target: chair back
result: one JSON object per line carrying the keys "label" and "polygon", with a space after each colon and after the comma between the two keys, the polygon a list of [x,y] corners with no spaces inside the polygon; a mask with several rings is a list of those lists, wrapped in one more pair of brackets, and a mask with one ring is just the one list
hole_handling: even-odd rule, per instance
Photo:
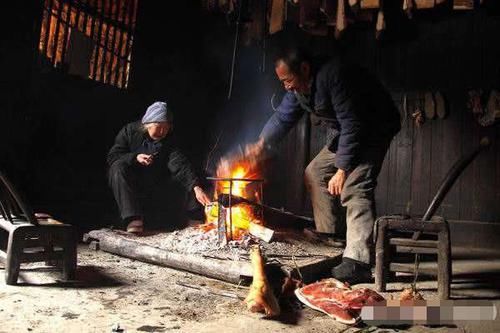
{"label": "chair back", "polygon": [[5,175],[0,170],[0,217],[13,224],[21,222],[28,222],[35,225],[38,224],[37,220],[32,209],[22,198],[22,197]]}

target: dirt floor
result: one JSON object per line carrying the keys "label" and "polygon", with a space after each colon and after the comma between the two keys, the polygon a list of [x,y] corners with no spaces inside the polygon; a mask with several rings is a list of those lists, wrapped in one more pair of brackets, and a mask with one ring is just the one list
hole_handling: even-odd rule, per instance
{"label": "dirt floor", "polygon": [[[463,327],[425,327],[421,326],[405,327],[349,327],[336,322],[322,313],[293,304],[284,310],[284,314],[277,320],[262,319],[260,315],[248,312],[241,300],[233,297],[245,297],[247,289],[196,275],[115,256],[101,251],[92,251],[85,245],[79,245],[79,266],[77,274],[77,282],[67,283],[58,282],[59,274],[43,266],[30,266],[22,271],[20,280],[21,284],[17,286],[8,286],[0,279],[0,332],[113,332],[113,326],[119,325],[123,332],[312,332],[316,333],[329,332],[494,332],[500,332],[500,321],[470,323]],[[430,291],[433,283],[421,286],[426,297],[436,296]],[[401,285],[394,284],[388,287],[392,290],[400,290]]]}

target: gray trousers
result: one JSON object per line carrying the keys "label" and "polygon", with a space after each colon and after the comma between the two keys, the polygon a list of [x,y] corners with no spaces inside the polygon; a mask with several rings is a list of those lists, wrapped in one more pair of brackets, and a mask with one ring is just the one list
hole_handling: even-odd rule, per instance
{"label": "gray trousers", "polygon": [[340,204],[346,208],[346,247],[343,256],[366,263],[370,263],[370,252],[372,240],[373,225],[376,217],[374,192],[377,184],[377,178],[389,144],[372,147],[362,154],[359,164],[348,174],[340,199],[331,195],[328,191],[328,182],[337,170],[335,166],[335,155],[325,146],[310,163],[305,170],[305,182],[310,193],[317,232],[332,233],[338,232],[339,226],[343,214]]}

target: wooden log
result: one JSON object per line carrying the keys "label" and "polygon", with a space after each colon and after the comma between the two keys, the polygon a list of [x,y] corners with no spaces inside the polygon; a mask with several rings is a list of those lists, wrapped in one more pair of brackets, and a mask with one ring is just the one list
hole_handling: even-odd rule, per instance
{"label": "wooden log", "polygon": [[251,222],[250,221],[248,230],[250,234],[268,243],[272,238],[274,234],[274,231],[261,225]]}
{"label": "wooden log", "polygon": [[99,246],[101,250],[132,259],[191,272],[213,278],[233,283],[239,283],[241,280],[253,277],[251,264],[248,262],[239,262],[206,258],[190,254],[185,254],[177,253],[142,243],[120,236],[108,229],[89,231],[89,237],[99,240]]}

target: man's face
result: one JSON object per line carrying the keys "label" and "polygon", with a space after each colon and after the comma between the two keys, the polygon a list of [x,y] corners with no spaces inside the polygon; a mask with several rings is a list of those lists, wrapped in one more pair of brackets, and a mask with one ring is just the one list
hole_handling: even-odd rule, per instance
{"label": "man's face", "polygon": [[282,61],[277,61],[275,69],[278,78],[283,84],[285,89],[288,91],[295,91],[299,93],[308,93],[310,89],[309,86],[310,78],[310,67],[308,63],[304,62],[301,65],[300,69],[300,73],[293,73],[290,69],[288,65]]}
{"label": "man's face", "polygon": [[171,123],[167,122],[154,122],[156,123],[151,123],[147,124],[146,128],[149,135],[153,140],[159,140],[165,138],[171,130],[172,126]]}

